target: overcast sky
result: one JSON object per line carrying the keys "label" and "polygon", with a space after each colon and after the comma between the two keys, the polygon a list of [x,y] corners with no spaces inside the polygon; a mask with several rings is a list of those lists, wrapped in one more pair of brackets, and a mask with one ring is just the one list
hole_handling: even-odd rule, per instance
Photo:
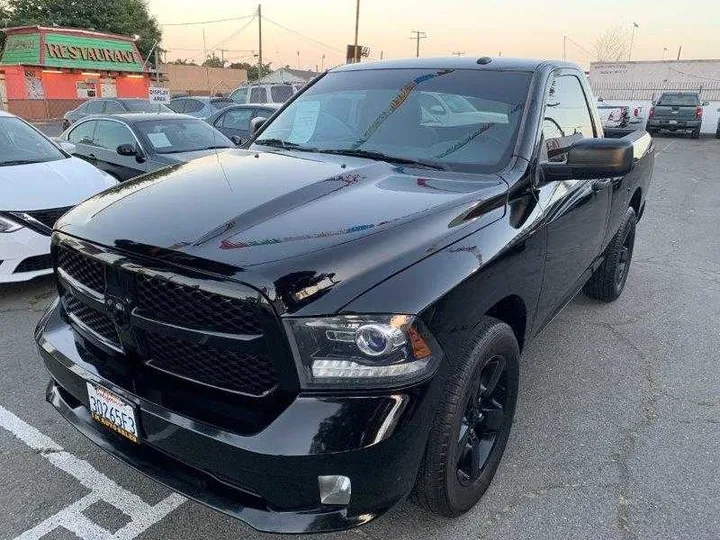
{"label": "overcast sky", "polygon": [[[638,22],[632,56],[634,60],[662,59],[664,46],[668,49],[666,57],[676,58],[679,45],[683,45],[682,58],[720,58],[720,0],[695,0],[691,2],[660,0],[456,0],[361,0],[360,44],[371,47],[371,58],[399,58],[415,55],[415,43],[411,38],[411,30],[426,31],[428,38],[421,41],[421,56],[445,56],[457,51],[470,55],[495,55],[550,58],[563,58],[563,35],[568,35],[567,58],[586,66],[591,61],[596,39],[607,28],[621,26],[631,31],[633,22]],[[274,67],[285,65],[313,70],[324,61],[325,67],[343,63],[345,46],[353,41],[355,18],[355,0],[266,0],[262,2],[264,60],[272,62]],[[190,26],[164,26],[164,48],[169,49],[168,60],[191,57],[200,62],[203,57],[203,27],[207,50],[220,46],[226,50],[225,58],[234,61],[253,61],[251,52],[259,47],[257,19],[241,31],[249,19]],[[203,21],[253,15],[258,3],[245,0],[149,0],[150,8],[161,24]],[[288,30],[298,32],[323,44],[317,44]]]}

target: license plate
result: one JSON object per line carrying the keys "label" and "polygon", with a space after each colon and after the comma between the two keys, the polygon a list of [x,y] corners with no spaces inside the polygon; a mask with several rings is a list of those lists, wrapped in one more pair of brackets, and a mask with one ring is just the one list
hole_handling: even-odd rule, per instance
{"label": "license plate", "polygon": [[676,120],[669,120],[669,124],[676,124],[679,122]]}
{"label": "license plate", "polygon": [[134,406],[126,401],[116,394],[110,391],[105,388],[88,382],[87,386],[91,415],[94,420],[105,427],[136,443],[138,442],[138,425]]}

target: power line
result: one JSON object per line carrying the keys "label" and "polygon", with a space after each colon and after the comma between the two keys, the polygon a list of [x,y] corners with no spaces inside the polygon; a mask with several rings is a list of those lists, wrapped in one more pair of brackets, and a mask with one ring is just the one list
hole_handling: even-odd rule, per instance
{"label": "power line", "polygon": [[263,15],[263,19],[269,22],[278,27],[305,39],[316,44],[340,53],[345,55],[345,51],[314,39],[307,36],[299,32],[286,27],[279,23]]}
{"label": "power line", "polygon": [[212,53],[217,50],[220,46],[224,44],[238,35],[250,25],[256,19],[254,15],[249,21],[236,31],[213,47],[208,50]]}
{"label": "power line", "polygon": [[168,23],[160,24],[160,26],[182,26],[199,25],[219,23],[224,22],[241,20],[249,18],[254,18],[255,14],[252,15],[212,20],[175,23]]}
{"label": "power line", "polygon": [[592,59],[597,59],[596,55],[590,52],[578,43],[568,36],[564,36],[565,38],[573,44],[579,49]]}

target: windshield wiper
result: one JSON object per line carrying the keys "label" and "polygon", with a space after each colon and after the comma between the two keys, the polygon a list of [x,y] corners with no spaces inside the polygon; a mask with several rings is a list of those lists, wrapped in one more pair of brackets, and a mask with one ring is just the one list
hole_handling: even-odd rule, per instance
{"label": "windshield wiper", "polygon": [[0,162],[0,166],[10,166],[17,165],[32,164],[41,163],[44,161],[42,160],[30,160],[27,159],[23,160],[16,160],[2,161]]}
{"label": "windshield wiper", "polygon": [[254,141],[253,144],[263,145],[266,146],[285,149],[303,151],[314,152],[318,151],[316,148],[304,146],[299,144],[284,140],[275,138],[270,138],[268,139],[262,139]]}
{"label": "windshield wiper", "polygon": [[427,160],[395,156],[376,151],[357,149],[325,149],[316,151],[320,153],[366,158],[392,163],[412,165],[439,170],[451,170],[448,166],[441,163]]}

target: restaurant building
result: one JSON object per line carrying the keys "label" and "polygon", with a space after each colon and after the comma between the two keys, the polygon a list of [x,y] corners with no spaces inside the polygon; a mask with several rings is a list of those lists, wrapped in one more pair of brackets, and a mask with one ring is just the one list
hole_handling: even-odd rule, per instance
{"label": "restaurant building", "polygon": [[6,36],[5,46],[0,57],[0,106],[5,105],[10,112],[28,119],[45,119],[58,118],[84,101],[96,97],[124,97],[147,98],[150,84],[150,75],[136,46],[134,38],[79,29],[37,26],[2,29]]}

